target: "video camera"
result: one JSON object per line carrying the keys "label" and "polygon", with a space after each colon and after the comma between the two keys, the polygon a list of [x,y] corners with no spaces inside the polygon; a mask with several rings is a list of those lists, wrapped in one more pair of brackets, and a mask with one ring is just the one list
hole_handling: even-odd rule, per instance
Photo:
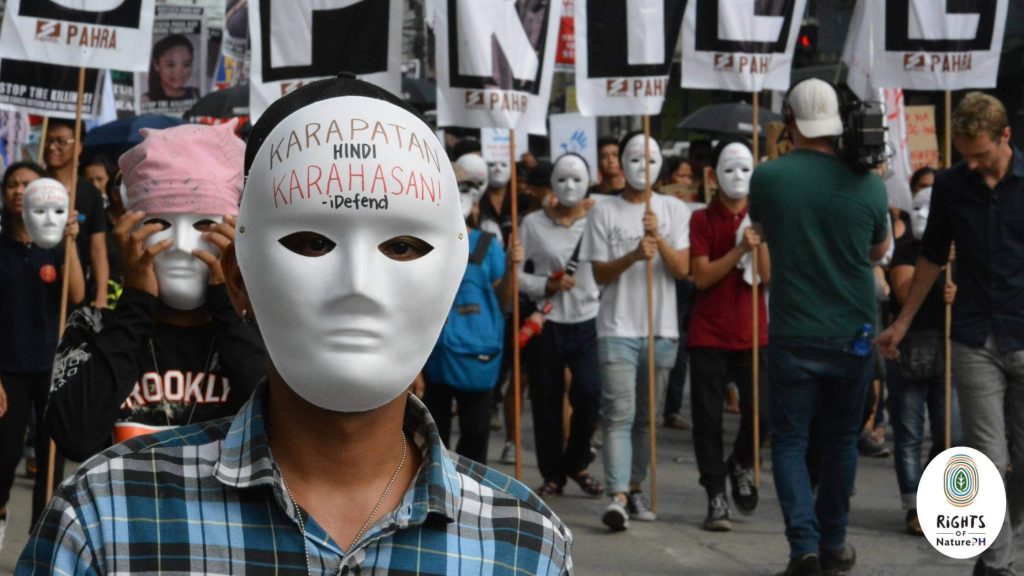
{"label": "video camera", "polygon": [[869,171],[884,163],[889,158],[885,135],[887,129],[884,124],[884,111],[881,102],[863,102],[849,90],[843,90],[840,94],[840,109],[844,130],[838,141],[838,155],[858,171]]}

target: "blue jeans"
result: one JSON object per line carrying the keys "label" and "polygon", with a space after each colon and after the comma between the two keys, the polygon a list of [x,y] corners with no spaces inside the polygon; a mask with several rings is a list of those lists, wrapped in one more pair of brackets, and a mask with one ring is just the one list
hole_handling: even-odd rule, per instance
{"label": "blue jeans", "polygon": [[[945,449],[945,380],[943,376],[922,380],[908,380],[901,376],[898,363],[887,361],[886,371],[895,446],[894,461],[898,483],[904,510],[915,509],[918,486],[925,466],[922,462],[922,451],[926,406],[928,413],[932,444],[927,460],[929,462]],[[953,388],[951,414],[951,446],[963,445],[963,437],[957,392]]]}
{"label": "blue jeans", "polygon": [[[871,375],[872,357],[859,357],[848,352],[850,339],[818,339],[788,338],[772,336],[768,358],[769,372],[773,475],[777,494],[783,513],[792,557],[828,550],[840,550],[844,547],[849,508],[849,499],[855,480],[858,453],[857,442],[863,419],[863,409]],[[823,453],[820,484],[816,503],[812,490],[806,460],[810,424],[816,409],[820,410],[820,428]]]}
{"label": "blue jeans", "polygon": [[[646,478],[650,455],[649,437],[650,421],[647,338],[629,338],[605,337],[598,339],[598,357],[600,365],[601,395],[600,411],[603,421],[604,440],[603,457],[608,494],[628,493],[631,484],[640,484]],[[678,340],[655,338],[655,398],[658,403],[662,400],[669,373],[674,365],[678,348]]]}

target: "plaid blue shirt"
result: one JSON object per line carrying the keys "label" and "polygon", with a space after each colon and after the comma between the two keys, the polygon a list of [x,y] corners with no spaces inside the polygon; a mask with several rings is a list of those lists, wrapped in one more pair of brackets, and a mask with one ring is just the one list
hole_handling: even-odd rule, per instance
{"label": "plaid blue shirt", "polygon": [[[236,416],[138,438],[113,447],[88,461],[59,488],[19,560],[16,575],[181,574],[306,574],[306,555],[296,510],[285,491],[280,472],[271,455],[264,423],[265,385],[260,388]],[[401,505],[372,526],[349,553],[341,549],[310,516],[305,527],[311,574],[388,575],[485,574],[489,575],[572,574],[571,534],[552,511],[524,485],[496,471],[447,452],[426,406],[410,395],[404,427],[425,458]]]}

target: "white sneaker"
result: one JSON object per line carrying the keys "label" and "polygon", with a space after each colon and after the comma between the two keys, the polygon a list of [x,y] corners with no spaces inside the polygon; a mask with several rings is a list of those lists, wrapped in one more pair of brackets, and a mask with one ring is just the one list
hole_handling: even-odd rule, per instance
{"label": "white sneaker", "polygon": [[625,504],[621,500],[612,495],[610,502],[606,508],[602,516],[602,522],[613,531],[622,531],[628,528],[629,513],[627,512]]}
{"label": "white sneaker", "polygon": [[506,440],[499,459],[500,464],[510,465],[514,465],[516,460],[515,457],[515,443]]}
{"label": "white sneaker", "polygon": [[653,510],[651,509],[651,505],[646,495],[641,492],[631,492],[628,497],[628,509],[630,516],[640,521],[649,522],[656,521],[657,517]]}

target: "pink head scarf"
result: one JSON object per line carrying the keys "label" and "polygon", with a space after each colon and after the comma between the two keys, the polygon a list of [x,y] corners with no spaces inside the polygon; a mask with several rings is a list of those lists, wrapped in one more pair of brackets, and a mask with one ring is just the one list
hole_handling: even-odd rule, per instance
{"label": "pink head scarf", "polygon": [[189,124],[162,130],[142,129],[143,141],[120,157],[119,164],[122,171],[128,209],[150,213],[228,214],[237,215],[243,187],[243,170],[245,145],[234,133],[235,125],[233,121],[216,126]]}

